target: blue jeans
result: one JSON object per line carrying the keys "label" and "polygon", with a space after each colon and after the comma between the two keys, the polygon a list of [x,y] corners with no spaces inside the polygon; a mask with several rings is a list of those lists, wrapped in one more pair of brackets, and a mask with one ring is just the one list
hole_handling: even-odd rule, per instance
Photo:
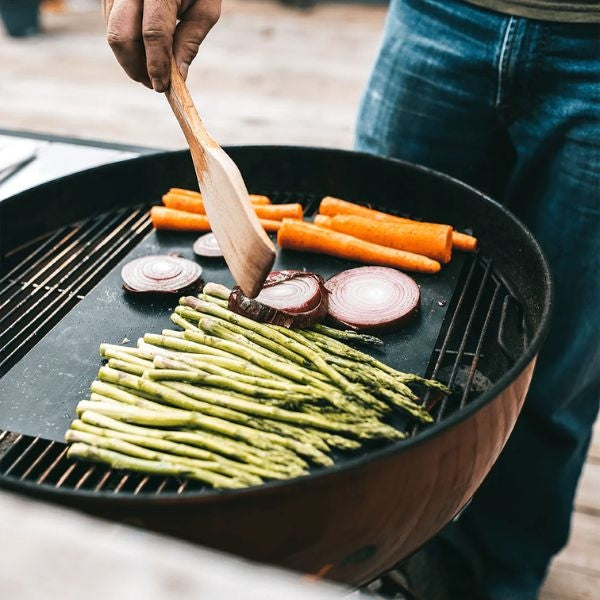
{"label": "blue jeans", "polygon": [[600,91],[599,30],[596,25],[551,23],[512,17],[481,9],[457,0],[393,0],[389,11],[383,43],[360,110],[356,147],[360,150],[417,162],[450,174],[500,199],[527,224],[539,241],[549,259],[556,284],[555,306],[550,334],[540,354],[534,378],[520,419],[500,459],[449,536],[460,536],[480,562],[481,598],[526,600],[536,598],[551,559],[567,541],[575,490],[585,458],[600,399],[600,207]]}

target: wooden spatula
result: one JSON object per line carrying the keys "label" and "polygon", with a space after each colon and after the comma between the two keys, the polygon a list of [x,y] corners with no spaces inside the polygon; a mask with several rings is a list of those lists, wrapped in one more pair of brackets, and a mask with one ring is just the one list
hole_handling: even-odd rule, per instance
{"label": "wooden spatula", "polygon": [[173,59],[171,63],[171,84],[166,96],[188,142],[205,208],[212,229],[235,281],[247,297],[255,297],[259,292],[267,275],[271,269],[276,255],[274,245],[264,231],[250,203],[247,190],[237,166],[205,129],[195,107],[188,89]]}

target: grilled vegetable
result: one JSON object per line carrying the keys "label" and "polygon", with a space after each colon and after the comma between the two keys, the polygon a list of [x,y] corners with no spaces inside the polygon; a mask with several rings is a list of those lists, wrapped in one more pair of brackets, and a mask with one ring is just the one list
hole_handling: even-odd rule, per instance
{"label": "grilled vegetable", "polygon": [[302,221],[284,219],[277,235],[277,241],[280,247],[300,251],[321,253],[345,259],[376,265],[387,266],[409,271],[428,273],[438,273],[441,267],[439,262],[423,256],[371,243],[346,234],[333,231]]}
{"label": "grilled vegetable", "polygon": [[208,233],[198,238],[193,245],[193,250],[196,255],[203,257],[209,257],[214,258],[223,257],[222,251],[214,234]]}
{"label": "grilled vegetable", "polygon": [[[328,216],[343,215],[356,215],[377,220],[386,222],[407,223],[412,224],[421,222],[396,216],[360,205],[332,197],[324,197],[320,203],[319,214]],[[477,239],[468,235],[453,231],[452,236],[452,244],[453,248],[465,251],[474,251],[477,246]]]}
{"label": "grilled vegetable", "polygon": [[[303,215],[302,205],[298,203],[284,204],[258,204],[252,203],[255,211],[258,217],[275,220],[280,220],[284,218],[294,218],[301,219]],[[187,195],[168,193],[162,197],[163,204],[167,207],[178,210],[201,214],[206,214],[205,208],[201,197]]]}
{"label": "grilled vegetable", "polygon": [[231,311],[248,317],[256,321],[271,323],[288,327],[308,327],[323,320],[327,314],[328,306],[328,294],[322,278],[318,274],[292,270],[272,272],[268,275],[261,291],[257,297],[252,299],[246,297],[238,286],[234,287],[229,297],[228,306]]}
{"label": "grilled vegetable", "polygon": [[[202,201],[202,195],[200,192],[196,192],[192,190],[185,190],[181,188],[171,188],[163,197],[167,196],[174,197],[185,197],[194,199]],[[271,204],[271,200],[267,196],[263,196],[256,194],[249,194],[250,202],[253,204]],[[189,212],[197,212],[193,210]]]}
{"label": "grilled vegetable", "polygon": [[202,268],[195,262],[180,257],[168,255],[153,255],[135,259],[125,264],[122,269],[121,274],[124,289],[129,292],[136,293],[180,293],[186,290],[192,290],[199,287],[201,283]]}
{"label": "grilled vegetable", "polygon": [[344,271],[330,278],[326,283],[326,287],[330,294],[329,301],[329,315],[337,323],[357,330],[373,330],[392,329],[402,325],[413,316],[419,307],[420,295],[419,287],[413,279],[397,270],[384,267],[361,267]]}
{"label": "grilled vegetable", "polygon": [[450,262],[452,247],[452,230],[451,226],[426,223],[406,223],[384,222],[373,219],[355,215],[338,215],[331,217],[317,215],[314,220],[314,224],[359,238],[377,244],[422,255],[446,263]]}
{"label": "grilled vegetable", "polygon": [[[155,229],[160,230],[190,231],[193,232],[209,232],[211,228],[208,219],[205,215],[192,213],[174,209],[163,206],[153,206],[150,211],[152,223]],[[266,232],[271,232],[278,231],[281,222],[267,219],[258,219]]]}

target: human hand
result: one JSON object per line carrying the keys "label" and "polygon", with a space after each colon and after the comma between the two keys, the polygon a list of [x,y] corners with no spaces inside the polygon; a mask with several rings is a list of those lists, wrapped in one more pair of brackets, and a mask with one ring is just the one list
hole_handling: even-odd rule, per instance
{"label": "human hand", "polygon": [[165,92],[170,82],[170,60],[173,55],[184,80],[190,64],[196,55],[200,45],[220,16],[221,0],[103,0],[103,9],[107,27],[107,40],[120,65],[131,78],[158,92]]}

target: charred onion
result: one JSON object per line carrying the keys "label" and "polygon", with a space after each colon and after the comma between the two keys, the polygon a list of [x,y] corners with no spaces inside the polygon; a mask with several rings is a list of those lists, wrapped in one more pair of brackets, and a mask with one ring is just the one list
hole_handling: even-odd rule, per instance
{"label": "charred onion", "polygon": [[328,295],[321,276],[313,273],[291,270],[271,272],[265,282],[263,289],[255,299],[248,299],[237,286],[233,288],[228,304],[230,310],[260,322],[265,322],[286,327],[307,328],[323,320],[327,314],[328,306]]}

